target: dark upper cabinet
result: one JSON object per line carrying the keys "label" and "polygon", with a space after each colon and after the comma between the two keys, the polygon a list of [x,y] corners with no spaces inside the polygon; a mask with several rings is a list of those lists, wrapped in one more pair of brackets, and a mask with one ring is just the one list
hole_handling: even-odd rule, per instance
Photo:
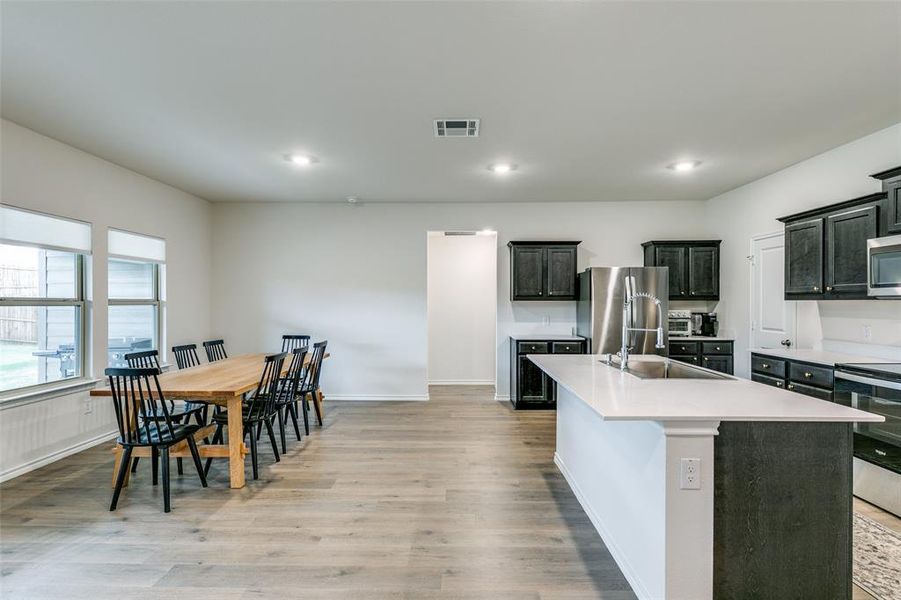
{"label": "dark upper cabinet", "polygon": [[511,262],[511,301],[529,300],[577,300],[577,245],[581,242],[523,242],[515,241],[509,243]]}
{"label": "dark upper cabinet", "polygon": [[886,194],[884,217],[881,226],[882,233],[879,235],[890,235],[901,234],[901,166],[871,175],[871,177],[881,180],[883,192]]}
{"label": "dark upper cabinet", "polygon": [[823,293],[823,218],[818,218],[785,226],[785,296],[794,295],[819,295]]}
{"label": "dark upper cabinet", "polygon": [[546,283],[547,297],[552,298],[576,299],[576,274],[577,250],[575,246],[548,246],[546,250],[547,264]]}
{"label": "dark upper cabinet", "polygon": [[669,295],[670,300],[686,299],[719,300],[719,260],[720,240],[692,241],[652,241],[644,243],[644,266],[668,267]]}
{"label": "dark upper cabinet", "polygon": [[688,250],[688,257],[689,297],[719,298],[719,246],[690,246]]}
{"label": "dark upper cabinet", "polygon": [[826,250],[825,291],[837,294],[854,294],[867,295],[867,240],[877,236],[877,206],[867,206],[827,217],[826,224]]}
{"label": "dark upper cabinet", "polygon": [[885,229],[886,193],[878,193],[779,219],[785,224],[785,279],[784,296],[788,300],[867,299],[867,240],[882,235]]}
{"label": "dark upper cabinet", "polygon": [[663,267],[668,267],[669,297],[672,298],[687,297],[688,293],[688,287],[685,279],[688,270],[687,255],[687,248],[679,246],[659,246],[654,249],[654,266]]}
{"label": "dark upper cabinet", "polygon": [[543,299],[544,287],[544,271],[545,251],[542,247],[522,246],[511,247],[512,300],[533,299]]}

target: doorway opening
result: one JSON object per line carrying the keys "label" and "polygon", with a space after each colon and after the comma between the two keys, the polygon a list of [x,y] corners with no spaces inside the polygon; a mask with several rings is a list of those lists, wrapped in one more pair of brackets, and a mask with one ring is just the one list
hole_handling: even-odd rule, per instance
{"label": "doorway opening", "polygon": [[497,233],[492,231],[429,231],[428,235],[427,258],[427,294],[428,356],[427,369],[429,385],[475,385],[492,386],[496,385],[497,255]]}

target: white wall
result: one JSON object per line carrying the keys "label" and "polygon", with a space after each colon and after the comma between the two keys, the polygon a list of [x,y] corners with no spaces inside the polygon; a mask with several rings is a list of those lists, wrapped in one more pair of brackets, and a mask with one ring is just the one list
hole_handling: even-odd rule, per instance
{"label": "white wall", "polygon": [[548,239],[580,240],[579,267],[642,263],[641,243],[653,238],[706,237],[701,202],[636,202],[470,204],[412,204],[391,203],[346,205],[299,203],[230,203],[213,205],[213,333],[227,338],[230,351],[243,352],[273,350],[282,334],[291,331],[329,339],[332,355],[323,371],[323,389],[327,397],[350,399],[424,399],[427,395],[426,233],[430,231],[491,229],[498,231],[497,264],[497,393],[501,398],[509,395],[509,334],[531,332],[570,333],[575,323],[575,302],[509,302],[509,240]]}
{"label": "white wall", "polygon": [[428,232],[427,251],[428,378],[429,384],[495,384],[497,282],[497,236],[493,233],[461,236],[455,235],[448,236],[441,232]]}
{"label": "white wall", "polygon": [[[102,377],[106,365],[107,309],[107,272],[106,265],[107,227],[115,227],[165,238],[167,245],[167,346],[185,342],[199,342],[209,335],[211,214],[208,202],[4,120],[0,124],[0,151],[2,155],[0,178],[0,197],[3,203],[92,223],[93,253],[91,273],[92,301],[90,372],[94,377]],[[55,397],[29,404],[0,406],[0,478],[6,478],[59,455],[106,437],[116,429],[109,400],[95,399],[93,413],[85,414],[87,405],[92,402],[86,392]]]}
{"label": "white wall", "polygon": [[[746,257],[750,252],[750,241],[753,236],[783,229],[778,217],[880,191],[881,184],[867,175],[901,164],[901,123],[831,150],[709,200],[706,205],[707,229],[723,239],[721,262],[721,300],[718,307],[722,320],[721,327],[736,333],[736,375],[747,376],[749,371],[750,315],[750,268]],[[799,341],[802,346],[816,347],[833,342],[843,342],[846,348],[865,354],[868,348],[901,347],[901,301],[845,301],[799,302]],[[863,334],[863,325],[871,325],[872,336],[867,340]]]}

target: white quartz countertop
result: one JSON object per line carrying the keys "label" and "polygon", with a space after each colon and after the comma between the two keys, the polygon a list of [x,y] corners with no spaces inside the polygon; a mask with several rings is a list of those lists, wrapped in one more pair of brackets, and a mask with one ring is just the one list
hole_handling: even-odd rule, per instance
{"label": "white quartz countertop", "polygon": [[583,341],[586,339],[580,336],[557,334],[521,334],[517,335],[510,335],[510,338],[517,341]]}
{"label": "white quartz countertop", "polygon": [[734,337],[710,336],[683,336],[669,335],[668,339],[670,343],[681,341],[705,341],[709,342],[724,341],[734,341]]}
{"label": "white quartz countertop", "polygon": [[[530,359],[559,384],[579,398],[606,420],[697,421],[743,421],[882,422],[883,417],[748,380],[735,378],[721,379],[641,379],[602,362],[599,355],[527,355]],[[664,360],[652,355],[631,356],[629,361]]]}
{"label": "white quartz countertop", "polygon": [[[771,356],[829,366],[833,367],[837,364],[848,363],[879,363],[894,362],[885,358],[877,358],[818,350],[808,349],[768,348],[752,348],[749,352]],[[901,349],[899,349],[899,355],[896,362],[901,361]]]}

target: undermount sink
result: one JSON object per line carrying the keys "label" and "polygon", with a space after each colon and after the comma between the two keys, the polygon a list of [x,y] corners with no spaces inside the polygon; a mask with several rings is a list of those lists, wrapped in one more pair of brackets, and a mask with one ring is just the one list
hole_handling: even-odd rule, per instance
{"label": "undermount sink", "polygon": [[733,379],[728,376],[667,359],[660,361],[631,361],[625,372],[642,379],[703,379],[726,380]]}

